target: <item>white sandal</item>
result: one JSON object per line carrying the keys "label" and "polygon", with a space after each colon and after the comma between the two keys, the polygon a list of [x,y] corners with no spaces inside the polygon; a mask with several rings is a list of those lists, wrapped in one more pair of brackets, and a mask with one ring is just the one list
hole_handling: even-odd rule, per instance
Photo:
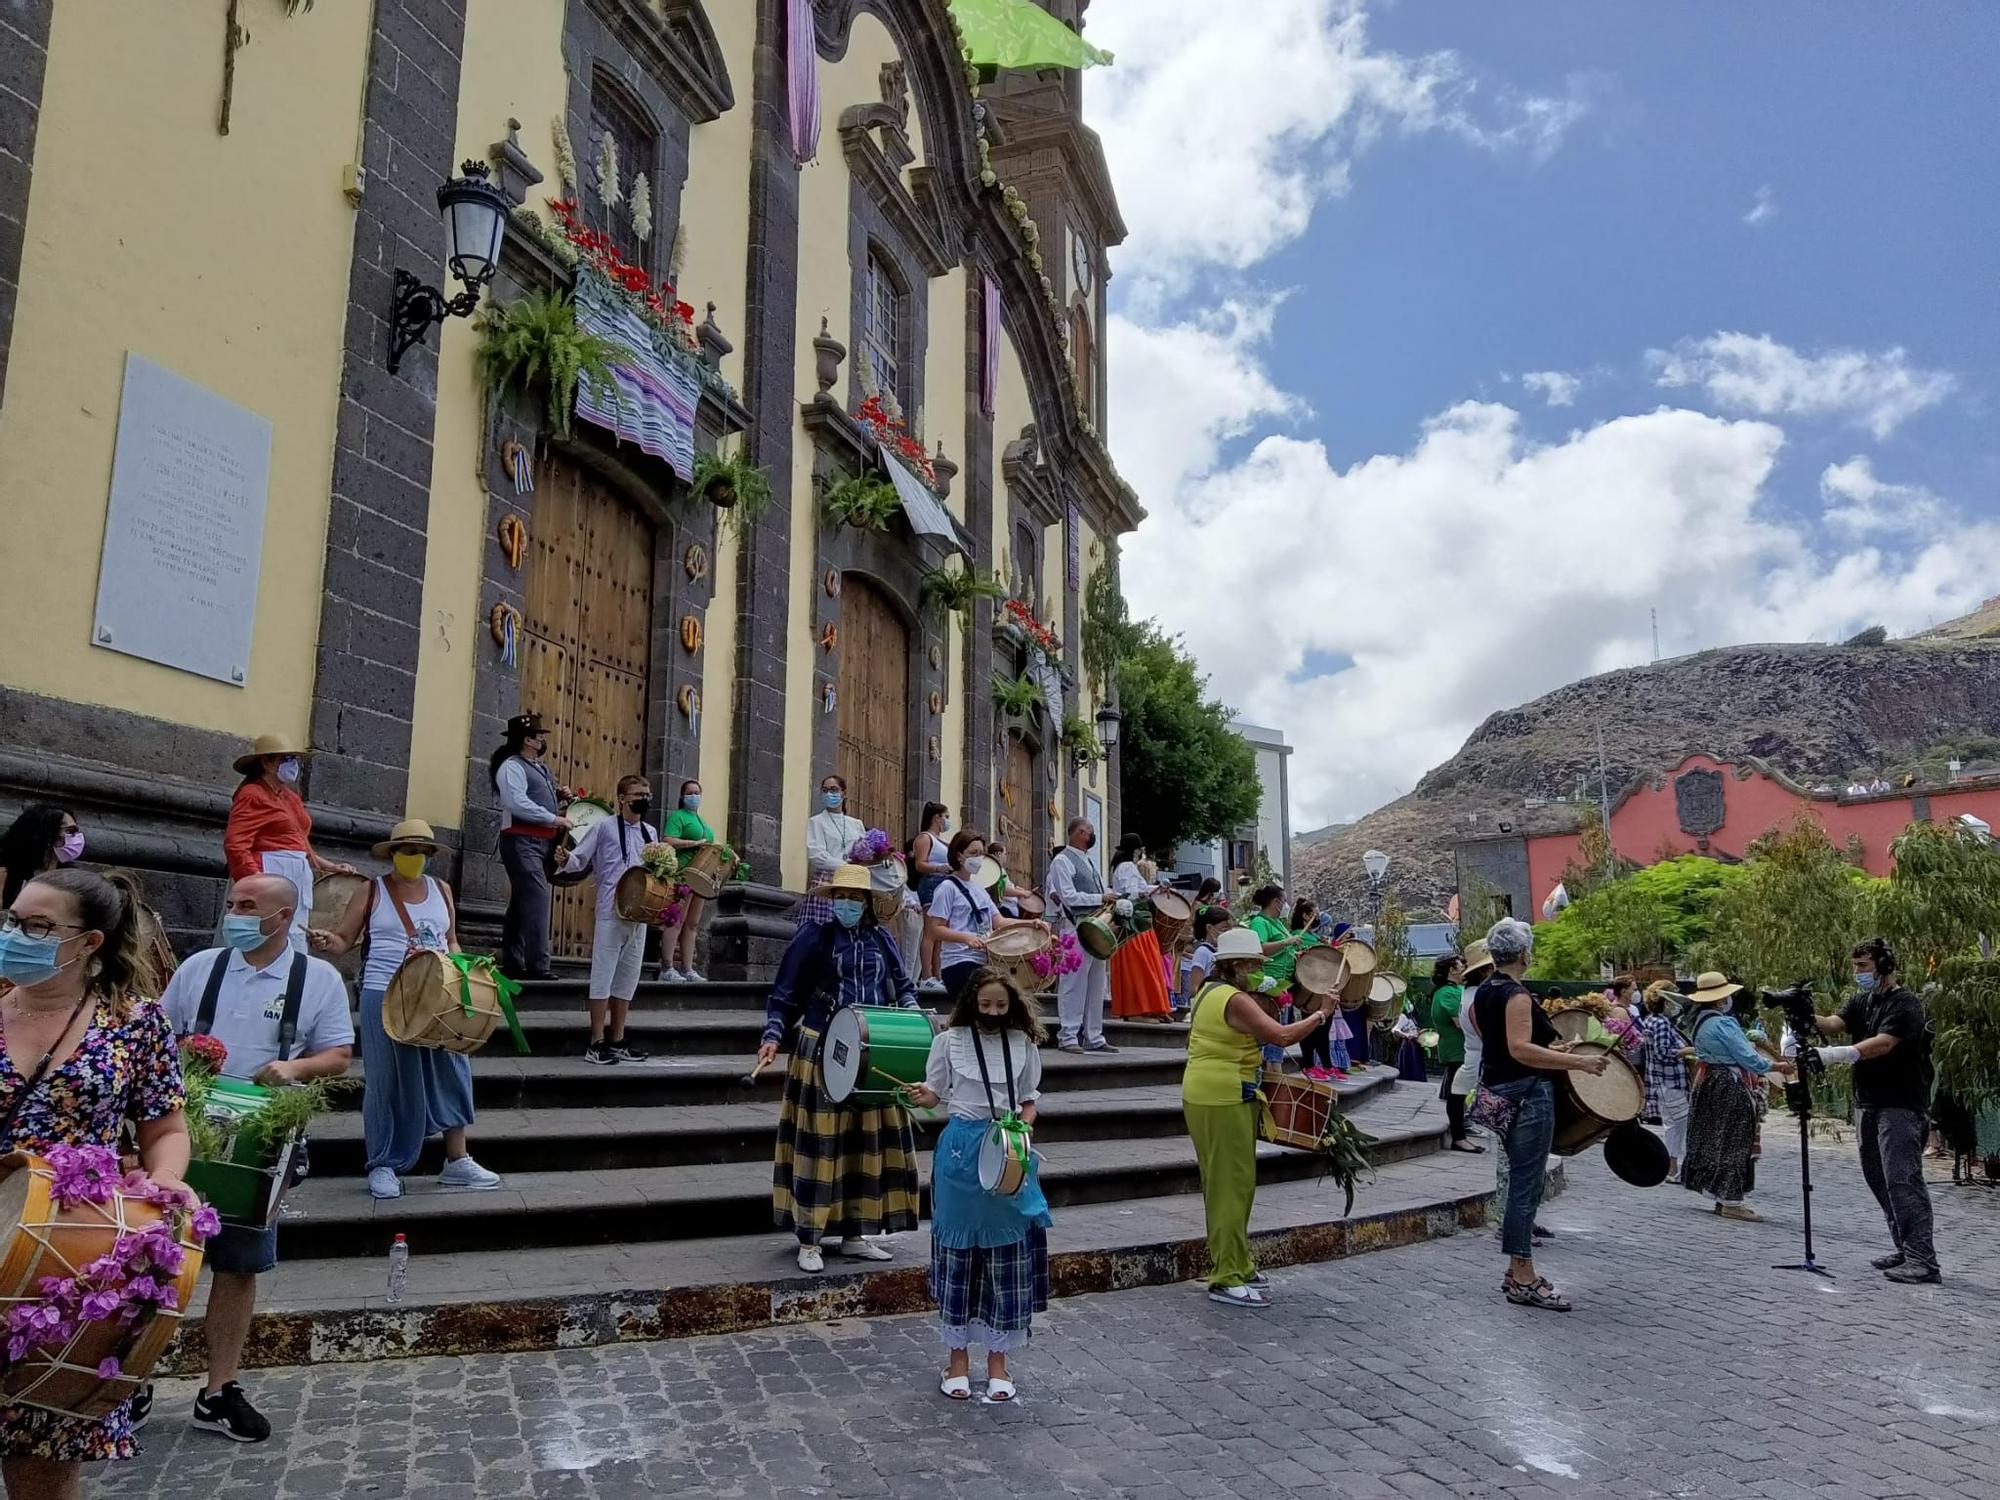
{"label": "white sandal", "polygon": [[988,1402],[1007,1403],[1015,1399],[1017,1393],[1013,1383],[1008,1377],[988,1378],[987,1397]]}
{"label": "white sandal", "polygon": [[946,1375],[941,1379],[940,1392],[953,1401],[966,1401],[970,1399],[970,1381],[967,1375],[954,1376]]}
{"label": "white sandal", "polygon": [[1270,1307],[1270,1300],[1258,1289],[1247,1284],[1225,1288],[1210,1288],[1208,1295],[1211,1300],[1225,1305],[1261,1309]]}

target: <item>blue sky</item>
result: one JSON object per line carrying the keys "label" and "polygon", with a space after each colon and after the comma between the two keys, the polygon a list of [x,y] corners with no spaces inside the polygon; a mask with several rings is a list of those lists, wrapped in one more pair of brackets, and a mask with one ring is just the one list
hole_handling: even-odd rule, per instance
{"label": "blue sky", "polygon": [[[2000,289],[1995,273],[2000,5],[1908,6],[1321,0],[1095,0],[1087,29],[1120,59],[1086,81],[1086,114],[1103,134],[1132,238],[1114,257],[1110,443],[1152,514],[1124,549],[1133,605],[1184,635],[1228,703],[1292,736],[1298,824],[1350,817],[1406,789],[1487,714],[1586,674],[1650,657],[1649,610],[1659,610],[1666,654],[1740,641],[1838,639],[1870,623],[1910,632],[2000,592]],[[1475,619],[1466,606],[1497,588],[1501,603]]]}

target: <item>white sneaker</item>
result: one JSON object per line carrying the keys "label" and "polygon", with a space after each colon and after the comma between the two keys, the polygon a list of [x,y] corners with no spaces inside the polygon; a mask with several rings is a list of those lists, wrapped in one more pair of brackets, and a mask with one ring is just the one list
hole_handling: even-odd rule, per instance
{"label": "white sneaker", "polygon": [[947,993],[947,988],[940,978],[925,978],[917,987],[920,993],[937,994]]}
{"label": "white sneaker", "polygon": [[691,967],[683,975],[685,982],[694,983],[707,983],[706,977],[699,971]]}
{"label": "white sneaker", "polygon": [[477,1190],[490,1190],[500,1187],[501,1176],[484,1168],[468,1155],[446,1162],[438,1180],[441,1187]]}
{"label": "white sneaker", "polygon": [[662,967],[660,975],[661,982],[672,984],[684,983],[684,977],[677,969],[670,966]]}
{"label": "white sneaker", "polygon": [[371,1196],[378,1200],[391,1200],[401,1197],[403,1190],[399,1176],[394,1170],[384,1167],[372,1169],[368,1175],[368,1190]]}
{"label": "white sneaker", "polygon": [[894,1258],[890,1252],[880,1245],[866,1238],[852,1238],[841,1241],[837,1247],[837,1253],[846,1258],[874,1261],[888,1261]]}
{"label": "white sneaker", "polygon": [[817,1274],[824,1270],[823,1253],[817,1245],[800,1245],[797,1254],[797,1262],[800,1269],[805,1272]]}

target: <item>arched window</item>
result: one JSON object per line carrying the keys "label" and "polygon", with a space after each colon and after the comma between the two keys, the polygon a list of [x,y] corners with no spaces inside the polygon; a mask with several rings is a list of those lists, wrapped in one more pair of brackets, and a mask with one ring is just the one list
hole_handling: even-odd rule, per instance
{"label": "arched window", "polygon": [[1037,531],[1031,524],[1023,522],[1016,525],[1013,552],[1014,577],[1012,581],[1014,596],[1038,607],[1041,590],[1041,574]]}
{"label": "arched window", "polygon": [[862,304],[864,350],[876,392],[908,410],[908,393],[901,380],[907,320],[902,283],[886,257],[871,245],[866,262]]}
{"label": "arched window", "polygon": [[[586,222],[610,237],[617,252],[632,264],[649,270],[664,268],[674,217],[673,206],[662,199],[659,169],[660,139],[643,109],[615,79],[601,70],[593,74],[586,159],[578,163]],[[636,186],[643,180],[647,184],[645,196],[651,232],[642,240],[634,214]],[[604,176],[607,163],[616,167],[616,187]],[[603,146],[607,136],[614,147],[608,158]]]}

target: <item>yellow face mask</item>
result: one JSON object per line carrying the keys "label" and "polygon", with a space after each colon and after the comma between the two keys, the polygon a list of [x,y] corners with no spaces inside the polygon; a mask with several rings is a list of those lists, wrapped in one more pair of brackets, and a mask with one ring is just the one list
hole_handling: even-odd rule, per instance
{"label": "yellow face mask", "polygon": [[392,864],[397,874],[407,880],[414,880],[423,875],[428,857],[421,852],[397,852],[392,857]]}

